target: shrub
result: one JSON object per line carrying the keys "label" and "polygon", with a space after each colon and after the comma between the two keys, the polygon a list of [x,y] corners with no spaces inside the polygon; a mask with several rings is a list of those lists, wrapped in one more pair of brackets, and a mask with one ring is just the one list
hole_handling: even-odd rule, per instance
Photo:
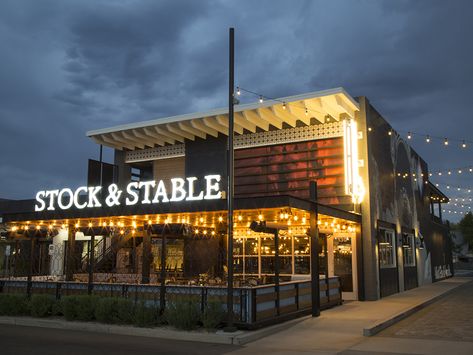
{"label": "shrub", "polygon": [[25,315],[29,313],[28,306],[28,300],[25,295],[15,294],[0,294],[0,315],[12,316]]}
{"label": "shrub", "polygon": [[133,324],[139,327],[151,327],[160,324],[159,308],[155,306],[148,305],[143,301],[141,301],[135,305],[134,310],[134,315]]}
{"label": "shrub", "polygon": [[36,317],[46,317],[52,314],[53,305],[55,304],[55,299],[51,295],[37,294],[32,296],[29,303],[29,307],[31,316]]}
{"label": "shrub", "polygon": [[98,300],[97,296],[80,295],[76,296],[67,296],[63,297],[62,302],[62,310],[66,319],[69,320],[90,321],[94,319],[95,308]]}
{"label": "shrub", "polygon": [[63,307],[63,300],[61,299],[55,301],[52,307],[51,314],[54,316],[64,316]]}
{"label": "shrub", "polygon": [[214,301],[209,301],[204,309],[202,316],[202,323],[203,327],[209,330],[211,329],[215,329],[224,321],[225,317],[225,313],[222,307],[222,303]]}
{"label": "shrub", "polygon": [[95,310],[95,317],[97,321],[106,323],[117,324],[129,324],[133,322],[133,306],[130,300],[121,298],[111,297],[101,298],[97,303]]}
{"label": "shrub", "polygon": [[200,321],[200,315],[199,304],[191,299],[180,299],[178,300],[173,300],[173,302],[168,305],[165,311],[165,318],[168,324],[175,327],[179,329],[189,330],[194,329],[198,326],[198,322]]}

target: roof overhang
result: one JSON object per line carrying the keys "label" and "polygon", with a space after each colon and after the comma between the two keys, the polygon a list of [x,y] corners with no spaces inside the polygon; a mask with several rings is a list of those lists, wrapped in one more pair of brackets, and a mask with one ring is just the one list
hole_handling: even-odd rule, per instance
{"label": "roof overhang", "polygon": [[[255,103],[236,105],[234,112],[234,132],[241,135],[245,132],[267,131],[271,128],[282,129],[284,124],[294,128],[299,121],[306,125],[310,125],[313,118],[320,123],[326,123],[327,119],[339,121],[345,117],[355,118],[355,113],[360,110],[358,104],[342,87],[328,90],[314,92]],[[198,137],[204,139],[208,136],[216,137],[220,134],[228,135],[228,108],[221,108],[206,112],[194,113],[175,116],[116,126],[87,132],[87,136],[97,143],[119,150],[132,150],[150,148],[184,142],[186,140],[194,140]]]}

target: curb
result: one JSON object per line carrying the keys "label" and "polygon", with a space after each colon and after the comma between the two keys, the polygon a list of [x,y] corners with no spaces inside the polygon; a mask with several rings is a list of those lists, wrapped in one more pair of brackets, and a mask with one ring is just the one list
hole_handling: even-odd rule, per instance
{"label": "curb", "polygon": [[369,337],[374,335],[402,320],[426,307],[430,305],[441,298],[446,296],[455,290],[459,287],[461,287],[466,284],[464,283],[450,289],[442,293],[432,297],[416,305],[410,307],[390,317],[380,321],[376,322],[369,327],[363,328],[363,336]]}
{"label": "curb", "polygon": [[129,326],[111,325],[89,322],[66,321],[59,319],[43,319],[28,317],[16,317],[0,316],[0,324],[18,326],[25,326],[79,331],[94,332],[119,335],[136,336],[174,340],[189,341],[208,343],[234,345],[242,345],[257,340],[266,336],[288,328],[306,319],[308,317],[303,317],[295,319],[279,324],[252,331],[237,331],[233,333],[226,333],[222,331],[218,331],[214,333],[182,331],[165,328],[141,328]]}

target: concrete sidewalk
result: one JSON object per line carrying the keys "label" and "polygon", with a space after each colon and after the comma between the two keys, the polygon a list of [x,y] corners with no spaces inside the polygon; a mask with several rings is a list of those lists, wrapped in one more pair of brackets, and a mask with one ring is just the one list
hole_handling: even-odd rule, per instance
{"label": "concrete sidewalk", "polygon": [[273,326],[253,331],[240,331],[233,333],[226,333],[222,332],[210,333],[204,331],[186,332],[164,327],[150,329],[85,322],[70,322],[60,319],[42,319],[26,317],[0,317],[0,324],[35,326],[48,328],[78,330],[114,334],[131,335],[179,340],[226,344],[236,344],[240,345],[255,342],[245,350],[260,349],[256,352],[267,350],[278,353],[314,351],[341,351],[363,340],[363,334],[372,335],[429,304],[459,286],[473,280],[471,277],[456,277],[439,282],[427,285],[376,301],[370,302],[347,302],[341,306],[323,311],[319,318],[304,317]]}
{"label": "concrete sidewalk", "polygon": [[366,339],[362,334],[371,332],[372,334],[384,328],[380,325],[388,326],[417,310],[424,307],[455,289],[473,280],[471,277],[456,277],[427,285],[372,302],[347,302],[343,305],[323,312],[320,317],[316,318],[307,317],[301,322],[295,324],[284,330],[251,343],[235,353],[255,354],[266,353],[277,354],[300,353],[323,353],[332,354],[341,352],[352,347]]}

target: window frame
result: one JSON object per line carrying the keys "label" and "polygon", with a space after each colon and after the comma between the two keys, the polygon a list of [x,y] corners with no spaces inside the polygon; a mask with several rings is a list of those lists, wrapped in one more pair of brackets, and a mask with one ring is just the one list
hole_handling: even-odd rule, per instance
{"label": "window frame", "polygon": [[[393,229],[385,228],[379,228],[378,245],[378,253],[379,265],[380,269],[389,269],[397,267],[397,254],[396,250],[397,246],[396,235],[395,231]],[[391,248],[389,262],[385,262],[385,257],[382,256],[386,254],[390,245]],[[388,234],[390,237],[390,241],[387,241]],[[388,243],[386,244],[381,243]]]}

